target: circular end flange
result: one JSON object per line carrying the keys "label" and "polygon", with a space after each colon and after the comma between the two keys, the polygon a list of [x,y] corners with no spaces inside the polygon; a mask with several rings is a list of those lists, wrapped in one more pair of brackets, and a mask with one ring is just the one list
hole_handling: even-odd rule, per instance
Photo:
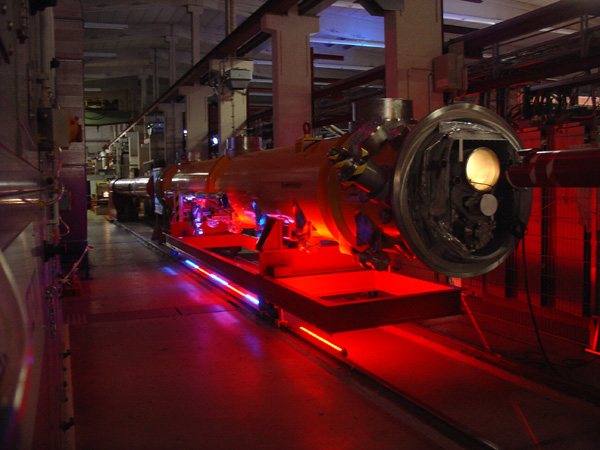
{"label": "circular end flange", "polygon": [[[418,258],[430,268],[448,276],[461,278],[483,274],[498,266],[513,252],[517,245],[529,218],[532,198],[531,190],[513,188],[506,180],[506,170],[516,164],[519,159],[517,152],[522,147],[518,136],[504,120],[488,109],[473,104],[455,104],[440,109],[427,116],[412,130],[400,152],[394,174],[392,200],[395,219],[406,243]],[[465,167],[471,156],[482,148],[496,156],[483,159],[499,165],[499,177],[493,177],[493,183],[483,189],[480,184],[473,185],[473,167]],[[491,195],[498,201],[492,215],[486,203]]]}

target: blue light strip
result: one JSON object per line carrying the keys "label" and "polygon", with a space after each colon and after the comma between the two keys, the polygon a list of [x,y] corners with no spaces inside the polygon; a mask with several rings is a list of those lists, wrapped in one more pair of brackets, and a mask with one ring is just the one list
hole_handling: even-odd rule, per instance
{"label": "blue light strip", "polygon": [[227,287],[235,292],[242,297],[249,301],[258,306],[260,302],[257,297],[249,293],[244,294],[244,292],[236,288],[232,285],[226,280],[213,273],[211,273],[203,269],[197,264],[190,260],[183,261],[189,266],[199,271],[208,276],[217,282]]}
{"label": "blue light strip", "polygon": [[195,269],[199,269],[199,266],[193,262],[189,260],[185,260],[184,262],[191,267]]}
{"label": "blue light strip", "polygon": [[229,283],[223,279],[218,276],[214,274],[212,274],[208,275],[216,281],[223,285],[227,286]]}

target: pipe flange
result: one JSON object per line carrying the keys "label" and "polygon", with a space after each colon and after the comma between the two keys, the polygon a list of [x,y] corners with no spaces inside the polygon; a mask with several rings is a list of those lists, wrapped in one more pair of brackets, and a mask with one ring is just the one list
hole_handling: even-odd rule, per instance
{"label": "pipe flange", "polygon": [[[436,271],[451,277],[470,277],[485,273],[502,263],[517,247],[520,237],[516,230],[521,229],[528,222],[532,200],[532,190],[515,190],[506,180],[505,171],[517,162],[521,143],[515,132],[504,120],[488,109],[473,104],[455,104],[440,109],[425,117],[410,133],[399,154],[394,172],[392,194],[392,207],[398,228],[413,253],[426,265]],[[464,205],[471,198],[480,201],[483,193],[471,188],[464,174],[464,152],[468,155],[469,148],[481,145],[482,140],[500,156],[501,175],[498,183],[484,194],[493,194],[498,203],[497,208],[492,215],[488,216],[478,210],[474,212]]]}

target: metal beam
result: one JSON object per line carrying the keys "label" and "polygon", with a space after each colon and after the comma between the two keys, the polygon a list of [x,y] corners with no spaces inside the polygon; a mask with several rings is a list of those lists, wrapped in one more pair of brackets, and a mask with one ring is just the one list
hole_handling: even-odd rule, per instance
{"label": "metal beam", "polygon": [[[236,265],[208,248],[203,248],[201,242],[205,239],[187,238],[181,239],[165,234],[166,246],[199,262],[204,266],[238,285],[251,287],[253,294],[291,313],[328,333],[334,333],[361,329],[429,318],[446,316],[460,313],[460,289],[446,286],[429,286],[433,284],[410,278],[412,283],[423,283],[423,292],[415,294],[394,295],[358,302],[344,302],[328,304],[324,301],[317,301],[298,292],[286,280],[263,276]],[[349,269],[350,273],[360,276],[369,272],[362,269]],[[406,282],[409,278],[401,275],[392,275],[398,278],[399,283]],[[273,254],[278,251],[264,251]],[[228,235],[228,242],[233,238]]]}
{"label": "metal beam", "polygon": [[598,54],[582,58],[578,54],[567,57],[563,57],[555,59],[550,59],[538,64],[534,64],[513,70],[511,74],[508,74],[496,79],[491,78],[483,80],[470,80],[467,93],[470,94],[504,88],[557,76],[560,76],[600,67],[600,59]]}
{"label": "metal beam", "polygon": [[464,42],[465,46],[465,52],[478,50],[497,42],[501,42],[545,28],[585,14],[600,16],[600,2],[596,0],[561,0],[552,4],[519,16],[451,40],[447,45]]}
{"label": "metal beam", "polygon": [[153,8],[172,7],[185,7],[189,4],[195,4],[199,6],[216,10],[221,9],[219,0],[210,0],[194,1],[186,0],[165,2],[164,0],[146,0],[142,2],[125,2],[121,0],[86,0],[84,7],[84,13],[91,12],[103,13],[119,11],[144,10]]}
{"label": "metal beam", "polygon": [[454,25],[442,24],[442,29],[444,33],[463,35],[466,35],[473,32],[478,31],[478,29],[477,28],[473,28],[461,26]]}
{"label": "metal beam", "polygon": [[589,75],[566,79],[558,81],[541,84],[540,85],[530,86],[530,91],[533,92],[546,90],[550,90],[567,86],[568,87],[572,87],[588,85],[593,84],[600,82],[600,73],[595,73]]}
{"label": "metal beam", "polygon": [[299,15],[309,15],[314,16],[335,3],[338,0],[303,0],[298,4],[298,9]]}
{"label": "metal beam", "polygon": [[251,39],[245,43],[245,44],[238,48],[236,55],[239,57],[243,57],[256,48],[271,38],[270,34],[264,32],[260,32]]}
{"label": "metal beam", "polygon": [[348,77],[330,84],[319,90],[314,92],[313,98],[320,98],[337,95],[351,88],[359,86],[377,80],[385,80],[385,66],[379,66],[359,74]]}
{"label": "metal beam", "polygon": [[360,0],[359,2],[368,13],[374,16],[378,16],[382,17],[384,15],[384,11],[375,0]]}

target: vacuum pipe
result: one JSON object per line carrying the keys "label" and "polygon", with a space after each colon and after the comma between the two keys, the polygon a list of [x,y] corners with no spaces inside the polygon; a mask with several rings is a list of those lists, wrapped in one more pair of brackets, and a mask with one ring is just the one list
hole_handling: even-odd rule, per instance
{"label": "vacuum pipe", "polygon": [[542,151],[531,150],[524,158],[524,162],[521,166],[510,168],[507,172],[508,181],[515,187],[519,188],[530,187],[598,187],[600,183],[600,148],[591,148],[589,149]]}

